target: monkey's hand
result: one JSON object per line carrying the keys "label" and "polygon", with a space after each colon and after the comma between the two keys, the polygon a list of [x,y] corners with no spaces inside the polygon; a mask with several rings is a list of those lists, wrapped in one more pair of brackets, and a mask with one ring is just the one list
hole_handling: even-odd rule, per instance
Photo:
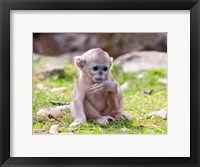
{"label": "monkey's hand", "polygon": [[113,117],[109,116],[103,116],[97,119],[97,120],[101,125],[105,125],[109,123],[111,121],[115,121],[115,119]]}
{"label": "monkey's hand", "polygon": [[98,94],[105,92],[116,92],[117,87],[117,83],[112,81],[105,81],[101,83],[97,83],[93,85],[92,85],[90,90],[93,92],[91,93]]}
{"label": "monkey's hand", "polygon": [[116,120],[125,120],[129,122],[132,121],[132,116],[129,115],[129,114],[122,112],[123,113],[118,113],[115,117]]}

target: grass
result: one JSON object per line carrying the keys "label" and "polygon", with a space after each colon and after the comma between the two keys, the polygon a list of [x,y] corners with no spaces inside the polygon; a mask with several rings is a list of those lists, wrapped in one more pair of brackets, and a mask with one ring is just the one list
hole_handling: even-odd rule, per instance
{"label": "grass", "polygon": [[[33,128],[35,131],[35,133],[48,133],[51,125],[59,124],[59,133],[72,134],[167,134],[167,119],[159,118],[148,118],[146,114],[157,111],[160,109],[167,107],[167,91],[166,86],[158,81],[159,78],[167,78],[167,73],[165,69],[159,69],[146,70],[135,73],[122,73],[118,66],[113,66],[111,71],[115,79],[122,85],[128,81],[129,85],[128,89],[122,92],[124,100],[124,110],[128,113],[133,116],[132,122],[119,121],[110,123],[109,125],[103,126],[92,120],[88,120],[88,122],[78,127],[73,128],[69,128],[69,125],[73,120],[70,115],[69,111],[66,111],[66,116],[59,118],[62,122],[57,121],[53,119],[42,117],[37,116],[36,114],[39,109],[44,108],[55,107],[49,102],[52,100],[70,102],[72,96],[72,92],[78,76],[78,69],[72,64],[66,61],[62,62],[65,67],[64,72],[56,73],[52,75],[36,75],[37,72],[46,68],[46,64],[47,65],[51,58],[43,57],[33,64]],[[68,89],[64,92],[52,92],[44,90],[38,89],[38,85],[43,85],[43,87],[51,88],[60,87],[65,87]],[[144,95],[144,90],[154,90],[150,95]]]}

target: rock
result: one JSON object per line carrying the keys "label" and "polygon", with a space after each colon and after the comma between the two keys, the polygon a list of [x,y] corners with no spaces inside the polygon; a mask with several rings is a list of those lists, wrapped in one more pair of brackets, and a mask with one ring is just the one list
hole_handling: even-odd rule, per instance
{"label": "rock", "polygon": [[164,108],[156,112],[149,113],[147,116],[147,117],[158,118],[164,118],[162,119],[167,118],[167,108]]}
{"label": "rock", "polygon": [[142,73],[141,73],[137,75],[137,78],[140,79],[144,78],[144,74]]}
{"label": "rock", "polygon": [[77,52],[84,52],[89,49],[98,47],[101,48],[107,52],[113,57],[115,58],[121,55],[132,51],[151,50],[161,51],[165,52],[167,49],[167,33],[33,33],[33,52],[43,55],[56,56],[67,53],[72,54],[70,53]]}
{"label": "rock", "polygon": [[96,46],[97,44],[97,39],[90,33],[34,33],[33,36],[33,52],[36,53],[44,55],[54,56],[58,56],[59,55],[67,52],[68,53],[76,51],[84,51],[88,49],[86,48],[92,48]]}
{"label": "rock", "polygon": [[145,51],[150,50],[159,51],[163,52],[167,52],[167,34],[161,34],[157,39],[149,43],[145,46],[144,46],[142,50],[147,50]]}
{"label": "rock", "polygon": [[120,67],[122,67],[121,68],[123,72],[136,72],[142,70],[155,69],[159,69],[163,68],[166,69],[167,67],[167,53],[163,52],[149,51],[144,51],[140,52],[132,52],[121,56],[117,58],[114,62],[114,64]]}
{"label": "rock", "polygon": [[36,85],[36,88],[40,90],[48,91],[50,88],[44,87],[45,86],[41,83],[40,83]]}
{"label": "rock", "polygon": [[132,130],[135,131],[139,131],[143,129],[144,127],[144,125],[140,125],[133,127]]}
{"label": "rock", "polygon": [[128,89],[129,87],[129,82],[125,82],[124,84],[120,86],[122,91],[124,91]]}
{"label": "rock", "polygon": [[56,67],[57,66],[53,66],[51,67],[50,67],[46,69],[38,71],[35,75],[37,76],[40,75],[45,75],[45,76],[49,74],[52,75],[56,73],[59,73],[64,72],[65,67],[64,66],[60,66]]}
{"label": "rock", "polygon": [[52,92],[65,92],[67,89],[67,87],[57,87],[59,88],[53,88],[49,90]]}
{"label": "rock", "polygon": [[62,117],[66,114],[58,108],[42,108],[44,109],[40,109],[37,113],[38,116],[48,117],[49,115],[50,114],[54,116],[55,117]]}
{"label": "rock", "polygon": [[33,133],[36,134],[47,134],[49,132],[47,130],[41,129],[33,129]]}
{"label": "rock", "polygon": [[45,86],[41,83],[40,83],[36,85],[36,88],[40,90],[54,92],[65,92],[67,89],[67,87],[61,87],[53,88],[43,87]]}
{"label": "rock", "polygon": [[165,78],[160,78],[158,79],[159,83],[161,83],[165,85],[167,84],[167,79]]}
{"label": "rock", "polygon": [[58,131],[59,125],[52,125],[50,128],[50,129],[49,133],[52,134],[58,133]]}
{"label": "rock", "polygon": [[125,127],[121,128],[122,133],[123,132],[126,132],[128,129]]}
{"label": "rock", "polygon": [[39,61],[41,57],[41,55],[33,53],[33,63]]}

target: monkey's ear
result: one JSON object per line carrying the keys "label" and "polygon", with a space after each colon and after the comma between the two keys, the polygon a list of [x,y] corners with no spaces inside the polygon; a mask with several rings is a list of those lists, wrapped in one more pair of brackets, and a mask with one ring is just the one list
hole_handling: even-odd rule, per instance
{"label": "monkey's ear", "polygon": [[83,58],[82,56],[76,56],[75,58],[74,56],[75,63],[77,67],[81,70],[83,69],[86,64],[86,62]]}
{"label": "monkey's ear", "polygon": [[110,70],[112,67],[113,61],[113,57],[110,57]]}
{"label": "monkey's ear", "polygon": [[111,62],[113,62],[113,57],[110,57]]}

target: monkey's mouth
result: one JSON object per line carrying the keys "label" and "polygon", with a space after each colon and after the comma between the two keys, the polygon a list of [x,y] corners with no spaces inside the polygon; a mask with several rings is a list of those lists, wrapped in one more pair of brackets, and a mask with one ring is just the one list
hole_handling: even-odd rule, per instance
{"label": "monkey's mouth", "polygon": [[95,78],[95,82],[98,83],[103,82],[105,80],[102,78]]}

